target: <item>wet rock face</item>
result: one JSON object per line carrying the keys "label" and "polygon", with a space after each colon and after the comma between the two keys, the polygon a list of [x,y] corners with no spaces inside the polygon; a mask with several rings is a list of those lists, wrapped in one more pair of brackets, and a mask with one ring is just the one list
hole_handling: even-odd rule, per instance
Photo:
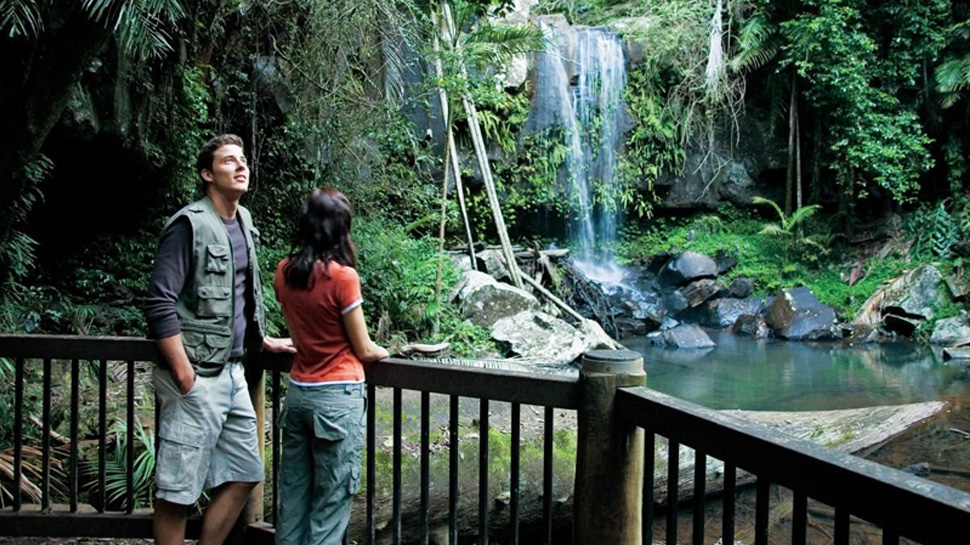
{"label": "wet rock face", "polygon": [[841,338],[841,333],[836,323],[836,315],[834,309],[821,304],[808,288],[800,287],[789,290],[785,290],[778,296],[773,301],[766,311],[766,322],[776,336],[790,340],[836,340]]}

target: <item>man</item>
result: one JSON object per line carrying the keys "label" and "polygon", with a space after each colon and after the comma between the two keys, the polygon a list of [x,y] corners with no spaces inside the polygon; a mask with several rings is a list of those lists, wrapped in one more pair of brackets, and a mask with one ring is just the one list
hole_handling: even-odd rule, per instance
{"label": "man", "polygon": [[145,309],[150,337],[156,339],[162,357],[153,374],[160,419],[156,469],[155,544],[160,545],[183,545],[188,507],[196,502],[204,488],[212,491],[203,522],[200,545],[221,545],[235,523],[253,487],[263,479],[264,470],[258,444],[256,417],[245,379],[242,361],[246,348],[295,353],[291,340],[266,338],[262,290],[256,254],[259,238],[248,211],[237,203],[249,187],[249,172],[240,137],[224,134],[205,143],[195,166],[202,180],[204,197],[178,211],[165,225],[155,261]]}

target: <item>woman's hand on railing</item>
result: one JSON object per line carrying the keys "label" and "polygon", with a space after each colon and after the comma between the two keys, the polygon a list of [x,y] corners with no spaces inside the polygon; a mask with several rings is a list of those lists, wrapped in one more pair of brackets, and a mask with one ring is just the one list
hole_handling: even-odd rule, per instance
{"label": "woman's hand on railing", "polygon": [[282,338],[264,337],[263,342],[263,349],[268,352],[285,353],[296,353],[297,351],[295,346],[293,343],[291,338]]}

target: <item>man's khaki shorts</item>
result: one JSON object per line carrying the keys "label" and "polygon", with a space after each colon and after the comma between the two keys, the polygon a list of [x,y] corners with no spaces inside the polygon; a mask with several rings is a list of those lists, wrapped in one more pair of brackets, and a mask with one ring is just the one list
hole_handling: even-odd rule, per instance
{"label": "man's khaki shorts", "polygon": [[182,395],[170,371],[156,366],[153,377],[160,414],[158,435],[159,444],[156,462],[156,497],[180,505],[193,505],[205,489],[212,489],[228,482],[261,482],[264,477],[263,464],[257,441],[257,423],[241,362],[226,365],[220,374],[212,377],[197,376],[195,384],[188,394]]}

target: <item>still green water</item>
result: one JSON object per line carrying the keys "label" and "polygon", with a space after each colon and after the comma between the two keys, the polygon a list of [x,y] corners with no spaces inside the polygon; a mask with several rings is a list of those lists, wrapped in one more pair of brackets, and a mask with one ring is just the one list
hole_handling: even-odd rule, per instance
{"label": "still green water", "polygon": [[839,409],[901,404],[946,399],[970,399],[970,366],[960,361],[944,361],[941,349],[900,342],[850,346],[840,344],[791,342],[780,340],[757,340],[728,333],[708,332],[718,347],[699,350],[667,349],[655,347],[645,338],[625,339],[624,345],[643,354],[649,388],[714,409],[774,410],[797,411]]}

